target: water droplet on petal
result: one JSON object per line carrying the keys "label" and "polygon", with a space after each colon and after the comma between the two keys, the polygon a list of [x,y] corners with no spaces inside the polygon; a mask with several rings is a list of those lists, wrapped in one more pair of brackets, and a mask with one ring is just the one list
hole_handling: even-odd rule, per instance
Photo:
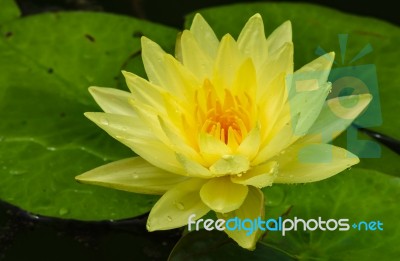
{"label": "water droplet on petal", "polygon": [[243,174],[241,173],[237,174],[236,176],[240,178],[240,176],[241,178]]}
{"label": "water droplet on petal", "polygon": [[23,174],[27,172],[24,170],[17,170],[13,169],[15,170],[10,170],[9,172],[11,175],[18,176]]}
{"label": "water droplet on petal", "polygon": [[102,118],[100,121],[101,124],[105,125],[109,125],[109,121],[105,118]]}
{"label": "water droplet on petal", "polygon": [[174,202],[174,205],[180,210],[184,210],[185,208],[183,203],[181,202]]}
{"label": "water droplet on petal", "polygon": [[284,190],[280,187],[276,186],[273,186],[266,189],[266,193],[265,202],[266,206],[270,207],[274,207],[279,205],[283,202],[285,198],[285,194]]}
{"label": "water droplet on petal", "polygon": [[233,158],[231,155],[223,155],[222,158],[226,160]]}
{"label": "water droplet on petal", "polygon": [[172,217],[171,216],[167,216],[167,220],[171,222],[172,221]]}

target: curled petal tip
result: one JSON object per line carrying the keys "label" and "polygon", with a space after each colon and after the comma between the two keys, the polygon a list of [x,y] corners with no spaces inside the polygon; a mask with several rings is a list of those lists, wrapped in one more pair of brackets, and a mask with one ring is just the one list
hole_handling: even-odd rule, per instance
{"label": "curled petal tip", "polygon": [[200,13],[196,13],[194,17],[193,21],[197,19],[200,19],[204,20],[204,18]]}
{"label": "curled petal tip", "polygon": [[141,39],[141,43],[142,49],[147,45],[157,45],[156,43],[147,37],[146,36],[142,36]]}
{"label": "curled petal tip", "polygon": [[287,26],[285,27],[290,28],[291,31],[292,27],[292,24],[290,20],[286,20],[282,25]]}
{"label": "curled petal tip", "polygon": [[370,93],[367,93],[359,95],[362,97],[366,97],[365,98],[368,102],[369,103],[373,98],[373,97]]}
{"label": "curled petal tip", "polygon": [[74,178],[76,181],[81,182],[83,180],[81,176],[83,175],[79,175]]}
{"label": "curled petal tip", "polygon": [[262,15],[261,17],[260,13],[258,13],[254,14],[252,17],[251,16],[249,20],[254,19],[258,19],[262,20]]}
{"label": "curled petal tip", "polygon": [[92,95],[97,92],[98,92],[101,87],[94,86],[90,86],[88,89],[89,93]]}
{"label": "curled petal tip", "polygon": [[333,51],[330,52],[324,55],[329,61],[333,63],[333,62],[335,58],[335,52]]}

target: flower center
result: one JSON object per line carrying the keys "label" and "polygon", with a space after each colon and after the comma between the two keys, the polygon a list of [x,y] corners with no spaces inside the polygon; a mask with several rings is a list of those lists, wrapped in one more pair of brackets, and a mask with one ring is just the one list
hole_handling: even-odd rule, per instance
{"label": "flower center", "polygon": [[[236,95],[234,96],[230,90],[225,89],[223,93],[218,93],[210,81],[206,79],[203,85],[203,93],[199,95],[199,93],[196,94],[198,103],[197,110],[197,118],[200,125],[200,132],[205,132],[212,135],[226,144],[231,146],[235,146],[239,145],[250,129],[249,112],[246,108],[247,107],[243,100],[248,101],[249,96],[243,94],[243,98]],[[200,102],[201,97],[198,96],[204,96],[205,103]]]}
{"label": "flower center", "polygon": [[207,118],[203,125],[202,130],[214,136],[222,141],[228,145],[229,141],[234,142],[240,144],[243,137],[247,132],[246,127],[244,124],[242,119],[237,116],[239,114],[234,108],[230,108],[226,110],[222,110],[218,105],[218,107],[210,109],[207,114]]}

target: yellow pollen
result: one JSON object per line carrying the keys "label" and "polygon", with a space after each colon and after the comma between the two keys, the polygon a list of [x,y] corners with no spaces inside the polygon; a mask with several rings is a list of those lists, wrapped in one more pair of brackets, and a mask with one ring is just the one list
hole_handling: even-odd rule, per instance
{"label": "yellow pollen", "polygon": [[[225,90],[224,96],[219,98],[211,82],[207,79],[206,79],[201,90],[203,95],[196,94],[196,98],[198,101],[195,114],[200,124],[200,131],[208,133],[212,135],[226,144],[231,145],[240,144],[242,140],[248,133],[250,121],[248,113],[242,104],[240,97],[234,96],[229,90]],[[202,97],[206,99],[206,103],[200,103],[198,99]],[[242,97],[246,99],[249,97]]]}

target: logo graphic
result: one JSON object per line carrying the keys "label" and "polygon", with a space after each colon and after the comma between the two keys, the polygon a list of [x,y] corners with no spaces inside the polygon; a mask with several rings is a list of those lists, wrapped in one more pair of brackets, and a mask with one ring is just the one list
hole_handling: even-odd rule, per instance
{"label": "logo graphic", "polygon": [[[257,231],[280,231],[283,237],[289,231],[296,231],[300,230],[307,231],[313,231],[317,230],[326,231],[350,231],[350,226],[349,219],[344,218],[340,219],[333,219],[323,220],[320,216],[316,219],[309,219],[307,220],[296,217],[292,218],[284,218],[280,217],[276,219],[271,218],[264,221],[261,217],[254,219],[247,218],[243,219],[236,217],[225,220],[226,219],[219,219],[215,220],[211,219],[200,219],[196,220],[196,215],[193,214],[188,217],[188,230],[190,231],[194,230],[197,231],[202,228],[208,231],[217,230],[221,231],[225,230],[234,231],[246,231],[246,235],[249,236]],[[353,223],[351,226],[354,230],[363,231],[383,231],[383,222],[379,221],[361,221],[357,223]]]}
{"label": "logo graphic", "polygon": [[[361,158],[379,158],[381,155],[381,149],[379,143],[371,140],[361,140],[358,136],[358,132],[356,127],[363,128],[368,128],[381,125],[382,123],[376,68],[374,64],[352,65],[356,62],[374,50],[370,44],[365,45],[352,59],[346,59],[348,34],[339,34],[339,39],[340,53],[339,58],[341,65],[336,61],[332,61],[336,66],[330,70],[322,71],[313,71],[297,72],[287,78],[289,93],[289,101],[299,103],[305,104],[304,108],[307,108],[306,104],[313,104],[321,107],[325,106],[325,113],[330,114],[331,121],[340,120],[340,124],[336,124],[333,128],[327,128],[317,133],[313,133],[310,125],[315,121],[319,114],[303,110],[295,111],[291,111],[295,135],[301,136],[305,134],[312,134],[320,136],[322,143],[328,143],[336,134],[344,131],[349,126],[346,132],[347,137],[347,149]],[[371,94],[373,98],[365,111],[350,125],[352,121],[352,117],[347,116],[354,108],[361,101],[354,96],[351,100],[345,96],[353,95],[366,94]],[[303,162],[323,163],[331,161],[332,157],[332,153],[328,153],[320,157],[311,159],[307,155],[315,148],[311,145],[305,147],[299,151],[299,159]],[[326,95],[330,82],[332,86],[331,90],[326,100],[337,98],[339,106],[332,106],[332,103],[318,103],[318,97]],[[315,53],[319,56],[326,54],[325,50],[321,47],[317,47]],[[328,83],[321,81],[321,74],[329,75]],[[327,55],[323,59],[331,59],[331,56]],[[307,95],[312,91],[314,95]]]}
{"label": "logo graphic", "polygon": [[[371,44],[366,45],[345,66],[346,62],[347,45],[348,39],[348,34],[339,34],[340,57],[342,66],[333,68],[330,73],[329,80],[332,84],[332,92],[327,99],[344,96],[344,95],[370,93],[373,97],[365,112],[358,117],[354,122],[355,125],[362,128],[368,128],[382,125],[382,120],[376,68],[375,64],[351,65],[373,51]],[[350,126],[347,131],[347,149],[362,158],[378,158],[382,155],[379,143],[371,140],[360,140],[357,135],[357,128]],[[326,52],[319,46],[315,52],[320,55]],[[342,110],[350,109],[343,105]],[[340,113],[333,111],[334,114],[340,115]]]}

